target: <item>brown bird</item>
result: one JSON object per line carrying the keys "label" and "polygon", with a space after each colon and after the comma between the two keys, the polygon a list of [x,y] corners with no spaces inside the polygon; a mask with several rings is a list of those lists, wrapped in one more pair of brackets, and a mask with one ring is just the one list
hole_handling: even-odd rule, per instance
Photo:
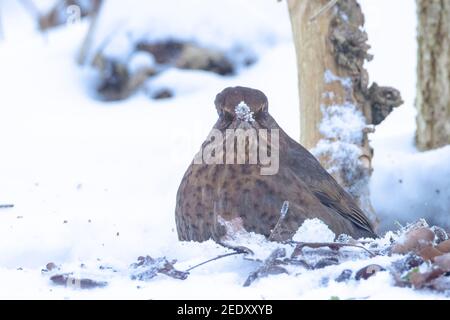
{"label": "brown bird", "polygon": [[[328,225],[335,234],[347,234],[354,238],[369,237],[376,237],[370,222],[351,196],[347,193],[321,165],[312,154],[286,134],[269,114],[267,97],[261,91],[243,87],[227,88],[217,95],[215,103],[219,118],[207,140],[203,144],[201,150],[189,167],[184,176],[178,191],[175,211],[178,236],[181,241],[204,241],[211,238],[218,241],[226,234],[221,220],[230,221],[239,218],[246,231],[262,234],[269,237],[277,224],[280,229],[277,240],[287,240],[291,238],[306,219],[318,218]],[[239,146],[233,145],[227,150],[227,142],[221,141],[221,136],[226,137],[238,129],[245,132],[251,128],[257,133],[267,131],[266,135],[258,135],[258,151],[265,151],[261,143],[268,143],[267,153],[274,162],[278,159],[280,163],[273,165],[274,172],[269,171],[267,162],[261,163],[263,158],[259,152],[257,162],[250,163],[250,153],[254,151],[250,139],[245,142],[245,164],[239,164]],[[280,210],[286,201],[290,204],[284,219],[280,219]],[[278,131],[278,137],[270,133]],[[233,149],[236,154],[229,155]],[[235,138],[229,140],[235,142]]]}

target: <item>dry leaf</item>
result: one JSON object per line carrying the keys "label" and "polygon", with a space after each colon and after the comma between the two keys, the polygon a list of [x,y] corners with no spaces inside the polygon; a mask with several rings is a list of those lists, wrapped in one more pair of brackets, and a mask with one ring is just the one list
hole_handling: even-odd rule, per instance
{"label": "dry leaf", "polygon": [[356,273],[355,278],[357,280],[365,279],[365,280],[371,277],[380,271],[385,271],[385,269],[381,266],[380,265],[372,264],[373,265],[369,265],[361,269]]}
{"label": "dry leaf", "polygon": [[69,287],[71,287],[75,289],[88,289],[101,288],[107,286],[108,283],[103,281],[98,281],[90,279],[84,278],[76,278],[74,277],[70,274],[61,274],[50,277],[50,279],[54,284]]}
{"label": "dry leaf", "polygon": [[434,263],[435,265],[446,272],[449,272],[450,270],[450,253],[448,253],[443,255],[442,255],[435,258]]}
{"label": "dry leaf", "polygon": [[423,248],[432,245],[433,241],[434,241],[435,235],[431,229],[423,227],[416,229],[410,231],[404,235],[404,239],[398,242],[393,246],[392,253],[397,254],[405,254],[412,251],[419,252]]}
{"label": "dry leaf", "polygon": [[420,271],[413,271],[408,275],[408,279],[411,284],[417,289],[423,288],[433,280],[438,278],[445,273],[442,269],[438,268],[434,268],[430,271],[423,273],[418,272]]}
{"label": "dry leaf", "polygon": [[434,258],[442,255],[442,252],[432,246],[428,246],[421,249],[418,253],[419,256],[428,261],[434,261]]}
{"label": "dry leaf", "polygon": [[443,253],[450,253],[450,240],[445,240],[447,241],[444,241],[440,243],[436,246],[437,249]]}

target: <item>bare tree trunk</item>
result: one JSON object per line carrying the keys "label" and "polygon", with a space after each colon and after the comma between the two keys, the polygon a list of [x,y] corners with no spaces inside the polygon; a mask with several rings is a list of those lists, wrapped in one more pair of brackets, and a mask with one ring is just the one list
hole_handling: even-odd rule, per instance
{"label": "bare tree trunk", "polygon": [[375,83],[369,88],[368,74],[362,64],[372,58],[368,53],[367,34],[363,31],[364,17],[360,7],[356,0],[288,0],[289,9],[297,56],[300,102],[301,144],[313,151],[327,169],[345,189],[352,194],[374,224],[378,222],[371,203],[368,184],[372,169],[371,165],[373,153],[368,140],[368,133],[373,131],[373,125],[378,124],[397,106],[402,103],[399,92],[393,88],[380,87]]}
{"label": "bare tree trunk", "polygon": [[418,110],[416,141],[419,148],[423,150],[427,150],[441,147],[450,143],[450,1],[446,0],[417,0],[419,24],[418,31],[418,44],[419,48],[418,57],[418,76],[416,105]]}

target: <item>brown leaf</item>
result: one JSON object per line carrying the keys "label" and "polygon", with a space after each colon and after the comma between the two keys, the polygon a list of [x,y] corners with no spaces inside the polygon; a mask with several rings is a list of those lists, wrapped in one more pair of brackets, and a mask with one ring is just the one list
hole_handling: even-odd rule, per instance
{"label": "brown leaf", "polygon": [[432,245],[435,235],[433,231],[425,227],[420,228],[416,229],[410,231],[404,235],[404,239],[400,242],[398,242],[393,246],[392,253],[397,254],[405,254],[412,251],[419,252],[423,248]]}
{"label": "brown leaf", "polygon": [[446,272],[449,272],[450,270],[450,253],[449,253],[442,255],[435,258],[434,260],[434,264],[438,267]]}
{"label": "brown leaf", "polygon": [[417,272],[419,271],[412,272],[408,275],[409,279],[409,282],[417,289],[425,287],[428,284],[433,280],[439,277],[445,273],[442,269],[438,268],[433,268],[431,271],[423,273]]}
{"label": "brown leaf", "polygon": [[442,252],[430,245],[421,249],[417,254],[425,260],[432,261],[434,261],[434,258],[442,255]]}
{"label": "brown leaf", "polygon": [[440,243],[436,246],[436,250],[437,249],[443,253],[450,253],[450,240],[447,240]]}
{"label": "brown leaf", "polygon": [[90,279],[84,278],[76,278],[74,277],[70,274],[59,274],[51,277],[50,279],[54,284],[63,286],[67,287],[71,287],[75,289],[88,289],[101,288],[107,286],[108,283],[103,281],[98,281]]}
{"label": "brown leaf", "polygon": [[365,280],[371,277],[380,271],[385,271],[385,270],[382,266],[374,264],[370,265],[369,265],[361,269],[356,273],[355,278],[357,280],[365,279]]}

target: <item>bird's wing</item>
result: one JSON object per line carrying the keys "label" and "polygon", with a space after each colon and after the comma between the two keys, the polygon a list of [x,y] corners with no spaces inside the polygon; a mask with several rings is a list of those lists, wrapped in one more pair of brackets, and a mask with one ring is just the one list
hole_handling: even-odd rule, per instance
{"label": "bird's wing", "polygon": [[299,144],[293,140],[289,138],[289,150],[285,160],[301,178],[316,197],[320,200],[322,204],[332,209],[339,214],[353,222],[357,226],[374,234],[373,228],[370,222],[363,212],[358,206],[354,200],[335,180],[321,165],[315,157]]}
{"label": "bird's wing", "polygon": [[324,205],[332,209],[351,221],[359,227],[368,231],[375,234],[372,227],[371,223],[359,207],[355,203],[353,199],[347,199],[350,197],[346,194],[342,194],[339,196],[335,193],[324,191],[324,189],[318,190],[319,189],[314,190],[315,186],[314,185],[309,187],[313,193],[320,201]]}

